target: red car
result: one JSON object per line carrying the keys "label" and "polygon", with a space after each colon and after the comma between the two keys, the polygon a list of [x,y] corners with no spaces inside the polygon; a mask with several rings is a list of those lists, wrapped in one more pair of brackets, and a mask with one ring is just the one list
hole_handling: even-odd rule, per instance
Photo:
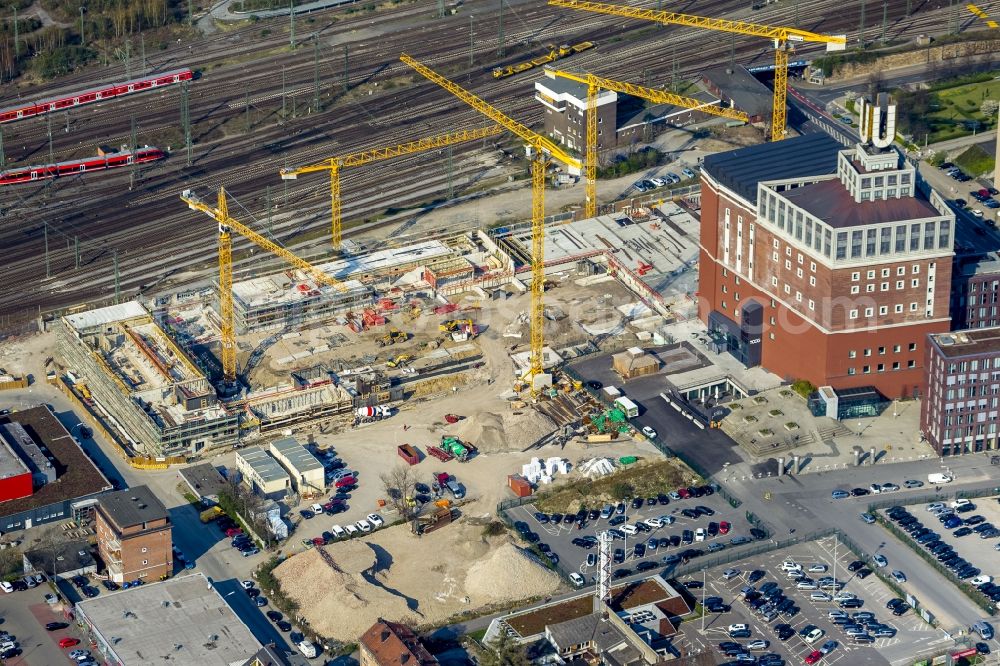
{"label": "red car", "polygon": [[335,482],[335,488],[345,488],[355,486],[356,482],[355,478],[350,476],[346,476],[339,479]]}
{"label": "red car", "polygon": [[687,499],[691,497],[690,491],[686,488],[680,488],[675,491],[679,494],[682,499]]}
{"label": "red car", "polygon": [[721,521],[719,524],[719,534],[723,535],[727,534],[731,528],[731,524],[726,521]]}
{"label": "red car", "polygon": [[804,661],[805,664],[817,664],[822,658],[823,655],[820,651],[816,650],[807,655]]}
{"label": "red car", "polygon": [[243,534],[243,530],[238,527],[233,527],[235,528],[230,528],[225,531],[225,535],[228,537],[232,537],[238,535]]}
{"label": "red car", "polygon": [[326,541],[321,537],[316,537],[312,539],[313,544],[318,547],[326,544]]}
{"label": "red car", "polygon": [[67,648],[75,646],[79,644],[80,640],[76,638],[70,637],[64,637],[59,640],[59,646],[62,648]]}

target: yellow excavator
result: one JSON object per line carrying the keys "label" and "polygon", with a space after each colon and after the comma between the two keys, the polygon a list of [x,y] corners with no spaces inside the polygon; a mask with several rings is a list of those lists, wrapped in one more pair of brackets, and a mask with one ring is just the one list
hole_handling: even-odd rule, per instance
{"label": "yellow excavator", "polygon": [[392,359],[386,362],[386,366],[389,368],[394,368],[401,367],[413,359],[412,355],[406,354],[401,354]]}

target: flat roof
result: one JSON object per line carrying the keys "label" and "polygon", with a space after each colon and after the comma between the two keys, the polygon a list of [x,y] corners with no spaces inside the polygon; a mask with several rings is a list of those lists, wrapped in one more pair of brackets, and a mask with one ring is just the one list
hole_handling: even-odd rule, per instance
{"label": "flat roof", "polygon": [[282,479],[290,479],[287,473],[284,469],[273,457],[261,448],[254,447],[239,451],[237,455],[247,463],[264,482],[276,481]]}
{"label": "flat roof", "polygon": [[0,503],[0,516],[8,516],[28,510],[99,493],[113,488],[109,482],[47,407],[39,405],[0,417],[0,424],[18,422],[37,444],[44,447],[54,460],[57,482],[47,484],[36,490],[32,496]]}
{"label": "flat roof", "polygon": [[103,593],[96,598],[82,600],[76,604],[78,614],[97,635],[99,643],[106,645],[124,666],[164,662],[203,666],[227,666],[245,662],[261,648],[261,644],[204,575],[197,573],[111,593]]}
{"label": "flat roof", "polygon": [[166,507],[153,493],[147,486],[141,485],[103,495],[99,499],[100,510],[110,518],[118,527],[122,528],[169,517]]}
{"label": "flat roof", "polygon": [[198,494],[205,497],[216,495],[226,487],[226,481],[218,470],[211,463],[203,462],[179,470],[180,474],[187,484]]}
{"label": "flat roof", "polygon": [[768,87],[758,80],[743,66],[722,65],[709,68],[702,72],[703,79],[708,80],[735,104],[736,108],[744,111],[751,116],[768,115],[773,109],[773,93]]}
{"label": "flat roof", "polygon": [[65,316],[66,321],[77,330],[87,329],[108,323],[138,318],[150,315],[140,303],[134,301],[127,302]]}
{"label": "flat roof", "polygon": [[6,425],[0,427],[0,480],[29,473],[30,471],[8,442],[3,434],[3,429]]}
{"label": "flat roof", "polygon": [[836,174],[838,155],[843,148],[842,144],[825,133],[813,133],[776,142],[771,142],[706,156],[701,169],[713,179],[756,206],[758,183],[764,181]]}
{"label": "flat roof", "polygon": [[832,179],[785,190],[778,194],[834,228],[839,228],[942,217],[941,213],[920,195],[871,201],[856,202],[851,194],[838,179]]}
{"label": "flat roof", "polygon": [[91,545],[85,540],[71,540],[73,541],[57,542],[51,546],[47,545],[37,549],[25,552],[24,556],[35,569],[51,575],[59,575],[89,567],[96,567],[96,562],[91,551]]}
{"label": "flat roof", "polygon": [[993,328],[971,329],[939,334],[933,334],[929,336],[934,345],[945,358],[987,354],[1000,354],[1000,327]]}
{"label": "flat roof", "polygon": [[324,469],[322,463],[309,451],[305,448],[294,438],[289,437],[273,441],[270,446],[277,450],[296,471],[300,473]]}

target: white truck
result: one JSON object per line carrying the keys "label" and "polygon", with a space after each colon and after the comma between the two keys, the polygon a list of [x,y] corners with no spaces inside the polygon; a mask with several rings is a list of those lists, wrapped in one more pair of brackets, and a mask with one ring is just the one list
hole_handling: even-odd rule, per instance
{"label": "white truck", "polygon": [[927,478],[929,483],[939,485],[948,483],[952,481],[953,477],[943,473],[930,473]]}

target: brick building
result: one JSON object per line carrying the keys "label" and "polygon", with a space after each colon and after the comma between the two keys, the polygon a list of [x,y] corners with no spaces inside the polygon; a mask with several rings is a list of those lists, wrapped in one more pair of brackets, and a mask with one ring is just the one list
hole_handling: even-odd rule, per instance
{"label": "brick building", "polygon": [[866,143],[846,150],[826,135],[814,134],[706,157],[703,163],[699,314],[713,335],[747,366],[758,365],[787,379],[805,379],[816,385],[842,389],[871,386],[889,399],[921,394],[926,335],[950,330],[949,302],[955,218],[941,197],[933,192],[928,199],[918,188],[916,170],[891,147],[878,148]]}
{"label": "brick building", "polygon": [[359,640],[360,658],[360,666],[437,666],[438,661],[424,646],[417,635],[406,625],[392,622],[379,618],[377,622],[365,632]]}
{"label": "brick building", "polygon": [[100,496],[97,508],[95,528],[99,553],[107,568],[111,580],[118,583],[129,582],[142,578],[149,582],[157,580],[171,572],[173,559],[172,552],[172,525],[166,508],[147,486],[138,486]]}
{"label": "brick building", "polygon": [[975,253],[970,256],[956,257],[951,294],[952,329],[957,330],[969,328],[986,328],[1000,325],[1000,255],[993,251],[986,253]]}
{"label": "brick building", "polygon": [[926,356],[927,378],[926,396],[921,405],[921,428],[923,434],[939,455],[944,456],[978,452],[998,448],[998,418],[1000,408],[1000,328],[982,328],[928,336]]}

